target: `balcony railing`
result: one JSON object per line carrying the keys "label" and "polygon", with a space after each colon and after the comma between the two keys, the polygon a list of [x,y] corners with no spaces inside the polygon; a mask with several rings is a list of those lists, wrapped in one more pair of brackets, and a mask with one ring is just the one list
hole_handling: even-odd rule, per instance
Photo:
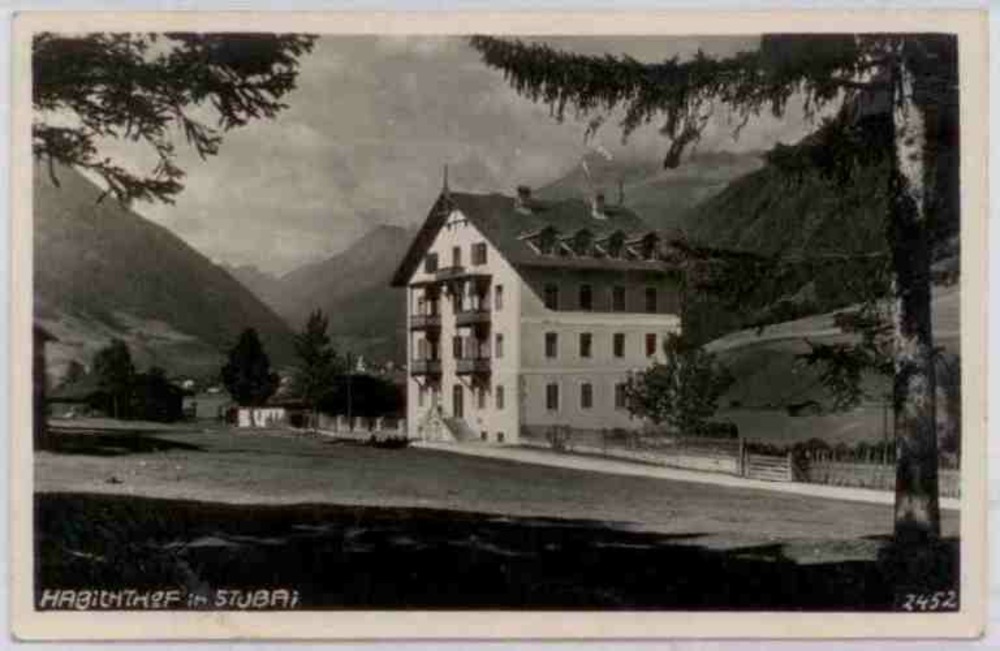
{"label": "balcony railing", "polygon": [[487,278],[491,275],[486,272],[473,269],[463,266],[451,266],[438,269],[435,274],[435,279],[439,281],[466,278]]}
{"label": "balcony railing", "polygon": [[456,373],[459,375],[482,374],[488,374],[491,369],[491,360],[488,358],[458,358],[456,361]]}
{"label": "balcony railing", "polygon": [[462,326],[484,324],[490,323],[491,313],[489,309],[475,309],[473,310],[464,310],[456,313],[456,326]]}
{"label": "balcony railing", "polygon": [[413,330],[421,330],[441,327],[441,318],[440,314],[415,314],[410,316],[410,328]]}
{"label": "balcony railing", "polygon": [[410,365],[410,374],[414,376],[437,376],[441,375],[442,369],[440,360],[411,360]]}

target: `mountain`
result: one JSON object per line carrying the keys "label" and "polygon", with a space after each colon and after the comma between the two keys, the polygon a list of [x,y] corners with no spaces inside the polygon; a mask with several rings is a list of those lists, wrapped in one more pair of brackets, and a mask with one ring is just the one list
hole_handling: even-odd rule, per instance
{"label": "mountain", "polygon": [[873,167],[842,185],[811,170],[801,170],[793,176],[769,164],[733,181],[721,192],[692,208],[681,219],[681,227],[690,239],[718,248],[733,249],[767,255],[838,253],[870,253],[886,249],[885,229],[888,177],[885,167]]}
{"label": "mountain", "polygon": [[344,251],[325,260],[305,265],[278,278],[276,291],[270,294],[259,294],[294,329],[299,330],[313,310],[322,309],[329,319],[329,332],[338,350],[361,354],[370,359],[400,362],[405,359],[405,301],[401,290],[388,286],[391,277],[415,235],[415,230],[389,225],[381,225],[368,232]]}
{"label": "mountain", "polygon": [[675,169],[664,169],[659,161],[647,160],[609,159],[593,151],[583,157],[580,163],[562,177],[536,190],[537,197],[551,199],[579,198],[600,190],[611,203],[619,202],[620,194],[625,206],[633,210],[655,229],[669,230],[683,226],[685,217],[692,208],[725,190],[731,181],[759,169],[762,165],[761,153],[696,152]]}
{"label": "mountain", "polygon": [[[809,352],[808,342],[827,344],[852,342],[853,337],[842,332],[834,323],[834,313],[828,312],[771,325],[761,330],[754,329],[732,332],[707,344],[706,348],[734,375],[735,382],[720,402],[720,409],[714,418],[730,421],[738,425],[742,434],[749,439],[782,443],[821,438],[829,443],[866,441],[877,442],[884,436],[888,413],[883,402],[868,400],[850,411],[791,415],[788,409],[813,403],[827,408],[831,403],[831,396],[821,381],[819,368],[809,366],[797,356]],[[935,341],[945,355],[960,355],[960,289],[958,285],[935,285],[932,289],[932,319]],[[884,394],[890,390],[889,379],[868,377],[863,384],[870,396]],[[943,388],[944,378],[939,376],[939,388]],[[939,415],[944,416],[944,410],[939,408]]]}
{"label": "mountain", "polygon": [[57,186],[43,166],[36,165],[34,177],[34,276],[35,318],[59,339],[50,346],[50,371],[58,376],[61,367],[73,359],[89,365],[94,352],[115,336],[127,341],[139,369],[155,363],[171,373],[204,376],[218,372],[225,351],[245,327],[256,327],[275,366],[292,360],[291,332],[283,321],[234,278],[166,229],[141,217],[108,196],[101,200],[102,191],[78,171],[68,168],[56,168]]}
{"label": "mountain", "polygon": [[219,266],[238,281],[266,304],[270,304],[281,291],[281,286],[278,276],[268,273],[251,264],[239,265],[230,265],[222,262]]}

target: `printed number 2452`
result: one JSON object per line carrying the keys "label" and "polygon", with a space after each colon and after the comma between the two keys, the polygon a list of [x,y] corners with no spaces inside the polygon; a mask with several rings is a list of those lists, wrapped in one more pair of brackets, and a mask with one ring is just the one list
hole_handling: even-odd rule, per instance
{"label": "printed number 2452", "polygon": [[949,611],[958,609],[958,604],[957,591],[952,590],[929,593],[905,593],[901,607],[903,610],[911,612]]}

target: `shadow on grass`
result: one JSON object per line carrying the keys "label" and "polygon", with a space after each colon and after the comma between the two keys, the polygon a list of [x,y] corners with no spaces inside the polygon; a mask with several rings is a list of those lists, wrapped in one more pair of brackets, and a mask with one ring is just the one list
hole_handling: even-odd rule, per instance
{"label": "shadow on grass", "polygon": [[51,432],[45,451],[58,454],[81,455],[111,457],[132,454],[177,450],[196,451],[203,450],[201,446],[161,437],[143,432]]}
{"label": "shadow on grass", "polygon": [[[299,590],[303,607],[317,609],[368,609],[765,610],[891,610],[893,598],[893,578],[876,562],[855,561],[799,565],[783,555],[781,544],[718,551],[698,547],[699,533],[669,535],[629,530],[598,521],[516,517],[440,510],[319,505],[251,506],[80,494],[40,494],[36,496],[36,589],[149,588],[178,587],[189,592],[229,589],[286,588]],[[956,557],[941,570],[957,577]],[[953,540],[949,552],[957,556],[957,543]]]}

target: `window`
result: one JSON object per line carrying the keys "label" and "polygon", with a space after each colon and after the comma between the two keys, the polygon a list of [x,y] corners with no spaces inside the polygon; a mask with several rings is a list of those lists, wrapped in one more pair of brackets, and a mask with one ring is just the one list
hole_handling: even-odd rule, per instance
{"label": "window", "polygon": [[425,258],[425,263],[424,265],[426,273],[435,273],[438,269],[438,257],[437,253],[429,253]]}
{"label": "window", "polygon": [[456,246],[452,248],[452,267],[461,267],[462,263],[461,248]]}
{"label": "window", "polygon": [[615,383],[615,408],[621,410],[627,408],[627,403],[626,384],[622,383]]}
{"label": "window", "polygon": [[452,392],[453,416],[457,418],[464,418],[464,390],[462,384],[457,384],[453,386]]}
{"label": "window", "polygon": [[617,231],[608,238],[607,247],[607,251],[610,258],[620,258],[623,252],[625,236],[623,232]]}
{"label": "window", "polygon": [[657,338],[655,333],[647,333],[645,339],[645,348],[647,357],[656,355],[656,340]]}
{"label": "window", "polygon": [[418,390],[418,406],[423,407],[425,403],[425,399],[426,389],[424,386],[420,386]]}
{"label": "window", "polygon": [[557,411],[559,408],[559,386],[555,383],[550,383],[546,385],[546,409],[552,411]]}
{"label": "window", "polygon": [[579,293],[579,306],[580,310],[589,311],[593,310],[593,305],[592,286],[588,284],[584,284],[580,286]]}
{"label": "window", "polygon": [[590,409],[593,405],[593,386],[590,382],[581,384],[580,400],[581,408],[584,409]]}
{"label": "window", "polygon": [[646,260],[651,260],[656,259],[659,239],[655,234],[649,234],[643,237],[640,247],[641,257]]}
{"label": "window", "polygon": [[612,306],[613,311],[618,312],[626,312],[626,289],[623,287],[613,287]]}
{"label": "window", "polygon": [[494,292],[494,310],[499,311],[503,308],[503,285],[496,285]]}
{"label": "window", "polygon": [[497,385],[496,389],[495,404],[496,409],[500,410],[504,408],[505,394],[503,385]]}
{"label": "window", "polygon": [[544,304],[546,308],[553,310],[558,310],[559,298],[559,288],[555,285],[549,284],[544,287]]}
{"label": "window", "polygon": [[472,261],[473,265],[484,265],[487,261],[487,248],[485,242],[482,242],[473,244],[472,249]]}
{"label": "window", "polygon": [[614,333],[613,338],[613,357],[620,358],[624,357],[625,351],[625,333]]}
{"label": "window", "polygon": [[481,431],[481,440],[483,441],[487,441],[488,439],[488,435],[487,431]]}
{"label": "window", "polygon": [[502,443],[504,442],[505,437],[504,432],[498,432],[497,435],[497,442]]}
{"label": "window", "polygon": [[551,254],[555,245],[557,233],[553,227],[547,227],[539,234],[538,241],[538,247],[541,254]]}
{"label": "window", "polygon": [[558,337],[557,333],[551,332],[545,333],[545,356],[548,358],[556,358],[558,354]]}
{"label": "window", "polygon": [[503,343],[504,341],[502,332],[495,335],[495,346],[494,357],[498,359],[503,358]]}
{"label": "window", "polygon": [[452,353],[454,358],[457,359],[462,358],[463,349],[462,340],[461,336],[453,336],[452,341],[453,348]]}
{"label": "window", "polygon": [[486,402],[487,392],[485,388],[480,388],[477,392],[477,408],[482,410],[486,408]]}
{"label": "window", "polygon": [[645,309],[647,313],[656,313],[657,309],[657,292],[655,287],[647,287],[645,290]]}
{"label": "window", "polygon": [[581,333],[579,338],[580,354],[580,358],[590,358],[592,355],[592,333]]}

